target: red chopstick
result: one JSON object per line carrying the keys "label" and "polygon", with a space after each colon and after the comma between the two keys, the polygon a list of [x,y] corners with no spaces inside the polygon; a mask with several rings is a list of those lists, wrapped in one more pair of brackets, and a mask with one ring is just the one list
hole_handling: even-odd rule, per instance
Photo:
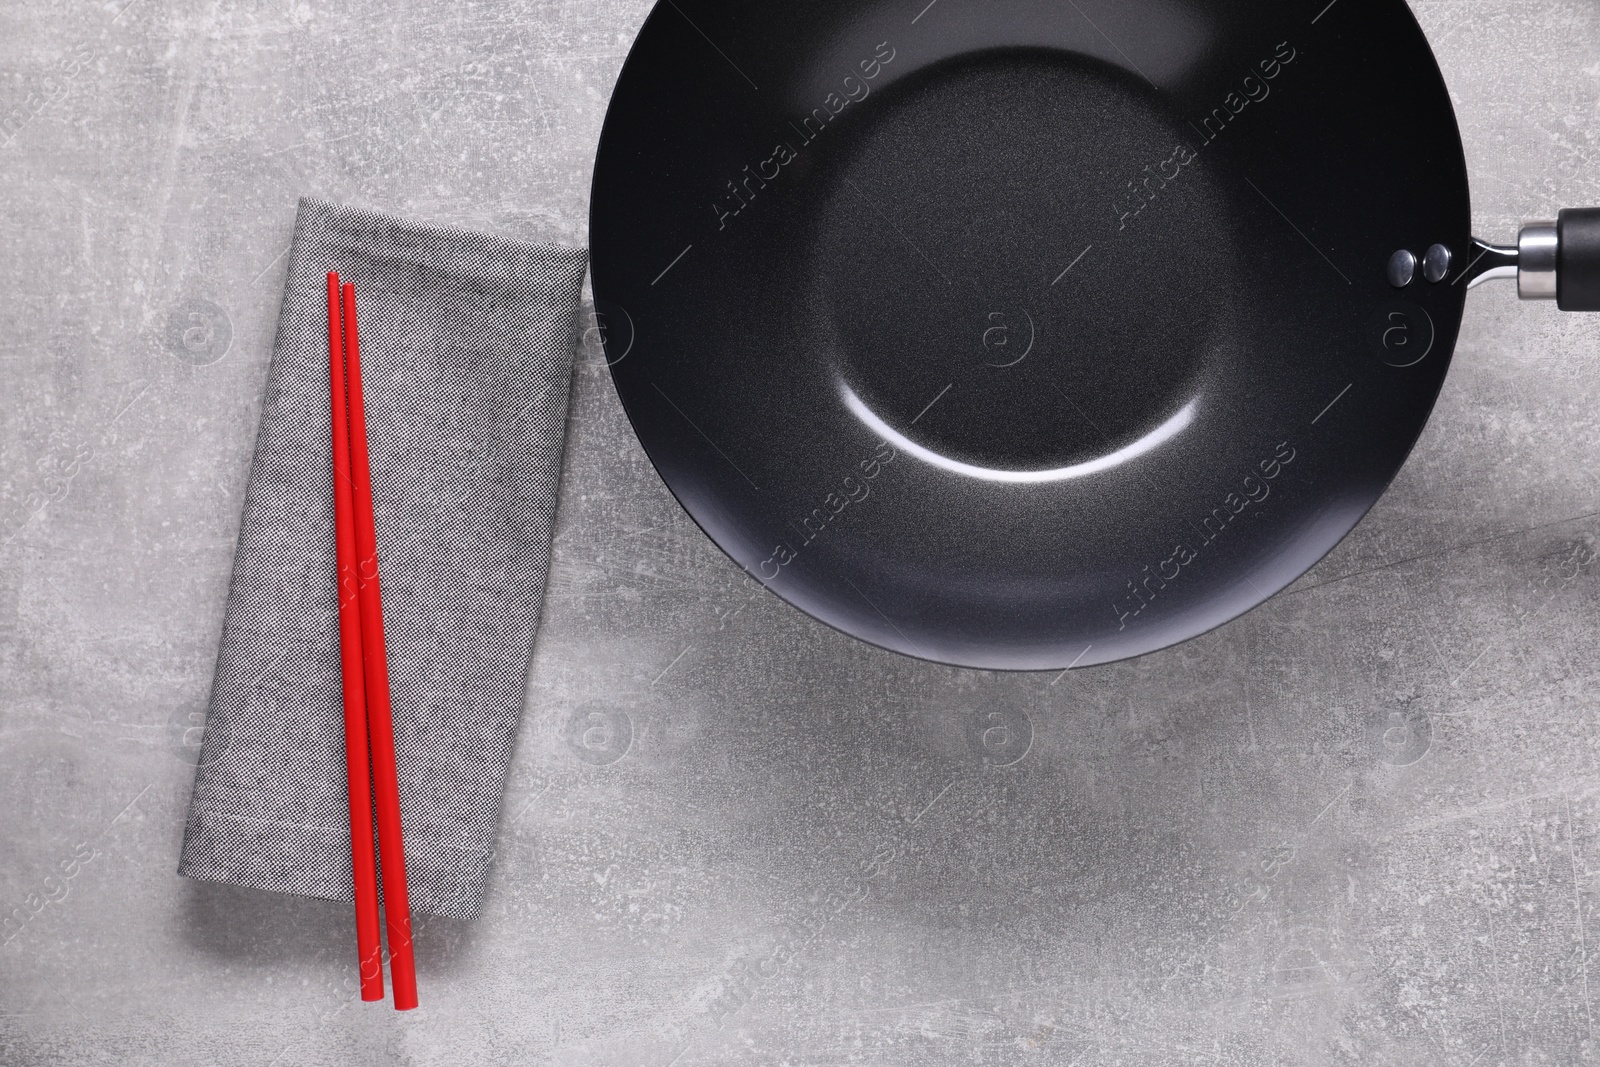
{"label": "red chopstick", "polygon": [[367,699],[367,719],[384,901],[395,1009],[408,1010],[418,1005],[390,700],[360,362],[355,289],[348,283],[343,286],[343,317],[349,412],[349,438],[355,520],[356,569]]}
{"label": "red chopstick", "polygon": [[340,644],[343,685],[346,754],[360,991],[364,1002],[384,999],[376,877],[376,861],[372,831],[372,800],[368,753],[368,735],[360,618],[357,603],[356,556],[347,418],[346,379],[339,299],[340,293],[338,275],[330,272],[326,283],[328,296],[333,472]]}

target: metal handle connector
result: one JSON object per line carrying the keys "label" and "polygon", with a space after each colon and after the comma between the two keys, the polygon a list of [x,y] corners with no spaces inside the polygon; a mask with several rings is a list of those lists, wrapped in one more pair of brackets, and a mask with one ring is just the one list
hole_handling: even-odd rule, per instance
{"label": "metal handle connector", "polygon": [[1552,221],[1538,221],[1522,226],[1515,247],[1497,246],[1478,238],[1473,239],[1474,253],[1465,272],[1468,289],[1493,279],[1515,279],[1521,299],[1556,299],[1558,294],[1558,273],[1560,238],[1557,224]]}
{"label": "metal handle connector", "polygon": [[1555,300],[1558,294],[1558,270],[1560,239],[1556,221],[1540,221],[1524,225],[1518,236],[1517,277],[1519,298],[1526,299]]}
{"label": "metal handle connector", "polygon": [[1514,279],[1518,277],[1520,252],[1518,247],[1497,246],[1476,237],[1472,241],[1473,251],[1462,274],[1467,281],[1467,288],[1471,289],[1485,282],[1498,279]]}

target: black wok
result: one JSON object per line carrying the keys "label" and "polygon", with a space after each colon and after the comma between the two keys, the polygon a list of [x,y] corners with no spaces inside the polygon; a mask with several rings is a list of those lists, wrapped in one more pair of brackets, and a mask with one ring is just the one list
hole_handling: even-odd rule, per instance
{"label": "black wok", "polygon": [[800,3],[663,0],[647,21],[617,83],[600,144],[592,196],[593,287],[615,384],[645,449],[678,500],[721,548],[776,595],[846,633],[912,656],[982,668],[1035,669],[1093,665],[1159,649],[1231,620],[1295,581],[1352,529],[1391,481],[1423,428],[1448,368],[1468,288],[1487,277],[1516,276],[1524,296],[1548,296],[1575,310],[1600,307],[1600,216],[1580,211],[1525,229],[1516,249],[1474,242],[1463,150],[1447,90],[1421,30],[1401,0],[1062,0],[822,0]]}

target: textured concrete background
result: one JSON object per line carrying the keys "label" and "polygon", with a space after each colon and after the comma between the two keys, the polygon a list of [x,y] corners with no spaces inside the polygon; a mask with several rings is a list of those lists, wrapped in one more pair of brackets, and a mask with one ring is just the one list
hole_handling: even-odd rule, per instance
{"label": "textured concrete background", "polygon": [[[306,193],[514,235],[583,242],[590,162],[610,89],[646,0],[321,4],[10,0],[0,11],[0,113],[16,110],[0,159],[0,904],[12,915],[0,951],[0,1063],[225,1064],[1312,1064],[1568,1064],[1595,1059],[1600,973],[1600,763],[1595,731],[1600,552],[1600,317],[1565,317],[1500,285],[1476,291],[1434,423],[1385,501],[1331,559],[1262,610],[1198,641],[1133,663],[1062,675],[988,675],[919,664],[851,642],[761,592],[700,535],[657,480],[627,427],[591,336],[580,356],[555,563],[490,899],[478,923],[426,922],[418,935],[423,1009],[406,1016],[355,1001],[348,908],[183,881],[174,872],[297,196]],[[1420,0],[1415,6],[1449,76],[1467,143],[1480,234],[1506,239],[1519,221],[1600,199],[1600,9],[1590,0]]]}

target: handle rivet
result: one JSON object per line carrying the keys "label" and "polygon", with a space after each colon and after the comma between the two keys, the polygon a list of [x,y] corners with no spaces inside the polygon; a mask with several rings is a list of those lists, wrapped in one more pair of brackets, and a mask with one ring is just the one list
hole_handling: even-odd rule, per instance
{"label": "handle rivet", "polygon": [[1415,255],[1408,250],[1401,249],[1394,252],[1389,259],[1387,267],[1387,277],[1390,284],[1396,288],[1403,288],[1409,285],[1414,279],[1417,262]]}
{"label": "handle rivet", "polygon": [[1423,262],[1423,275],[1429,283],[1437,283],[1443,280],[1448,273],[1452,257],[1451,251],[1445,244],[1435,243],[1426,250]]}

